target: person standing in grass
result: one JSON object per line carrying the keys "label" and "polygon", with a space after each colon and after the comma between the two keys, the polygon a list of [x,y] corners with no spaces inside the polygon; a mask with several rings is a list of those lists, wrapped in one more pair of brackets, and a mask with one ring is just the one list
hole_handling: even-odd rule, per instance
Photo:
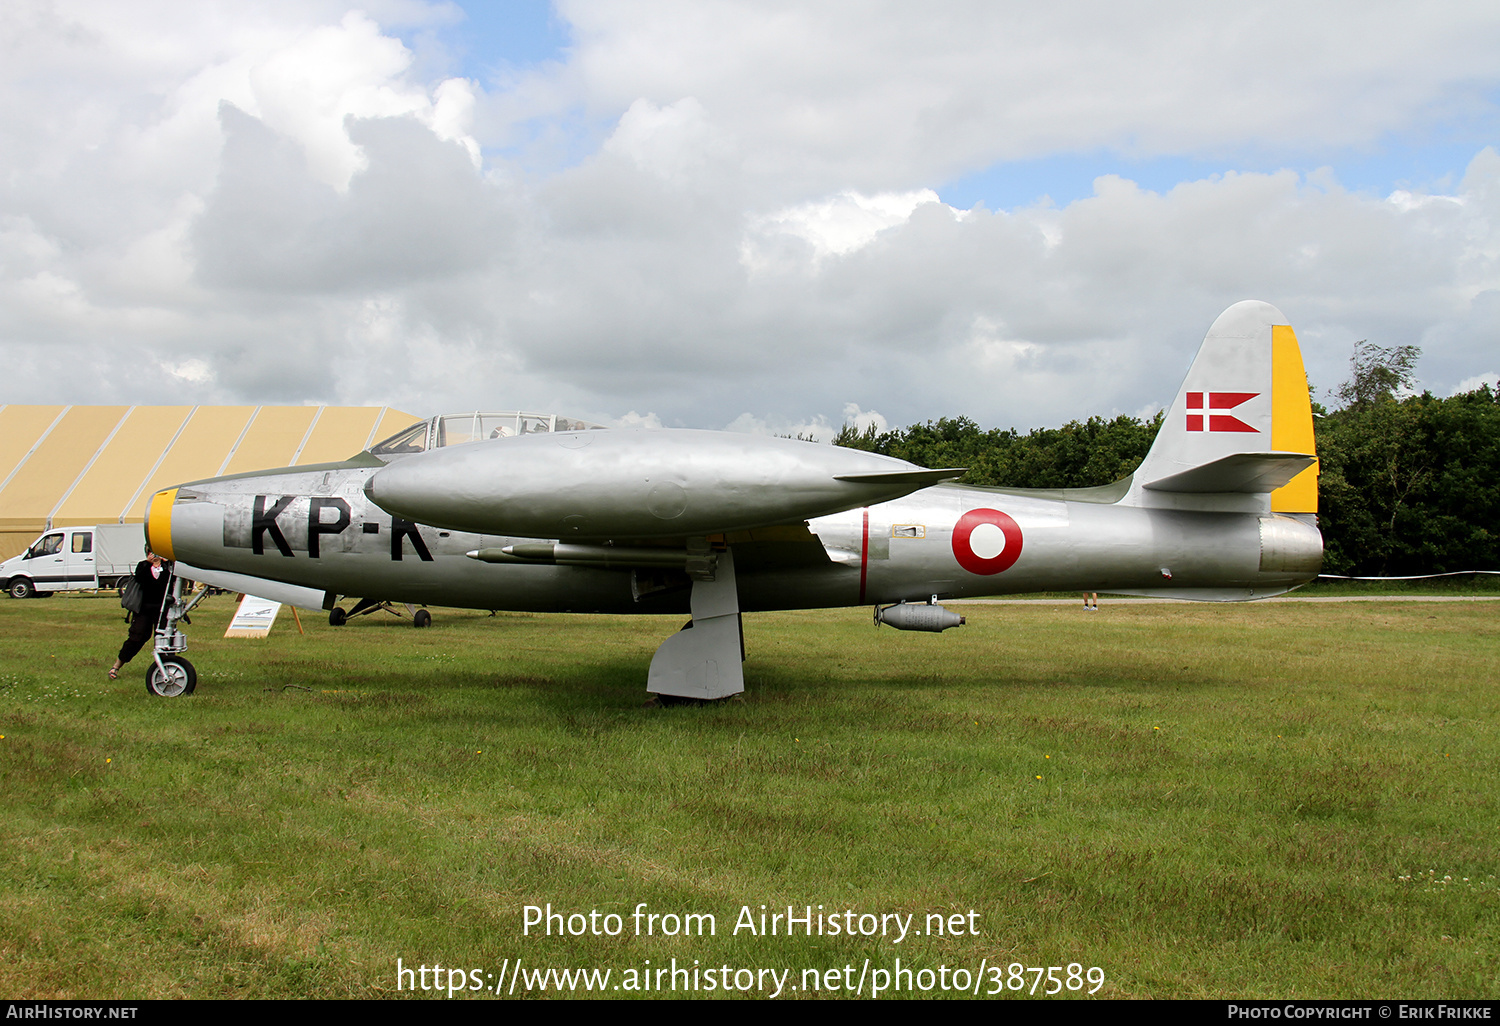
{"label": "person standing in grass", "polygon": [[1098,607],[1098,597],[1097,592],[1084,592],[1083,603],[1085,610],[1090,611],[1097,611]]}
{"label": "person standing in grass", "polygon": [[128,636],[108,674],[111,680],[117,679],[124,664],[129,662],[152,637],[161,620],[167,588],[172,575],[171,564],[160,555],[148,550],[145,558],[137,566],[133,577],[142,595],[141,612],[130,613],[130,627]]}

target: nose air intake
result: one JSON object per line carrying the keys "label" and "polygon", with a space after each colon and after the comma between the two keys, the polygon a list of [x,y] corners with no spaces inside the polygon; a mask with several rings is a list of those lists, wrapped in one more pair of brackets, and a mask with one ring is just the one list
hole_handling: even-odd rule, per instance
{"label": "nose air intake", "polygon": [[171,530],[171,512],[179,489],[174,488],[157,492],[150,501],[147,508],[144,526],[147,544],[152,551],[170,559],[176,560],[172,545]]}

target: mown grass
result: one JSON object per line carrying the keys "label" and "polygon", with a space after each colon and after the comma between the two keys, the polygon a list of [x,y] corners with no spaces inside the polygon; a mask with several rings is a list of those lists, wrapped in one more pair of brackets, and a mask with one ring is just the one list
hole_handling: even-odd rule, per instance
{"label": "mown grass", "polygon": [[1500,595],[1500,574],[1488,573],[1466,573],[1466,574],[1410,580],[1351,580],[1321,579],[1293,592],[1293,596],[1406,596],[1410,595],[1445,596],[1487,596]]}
{"label": "mown grass", "polygon": [[[300,637],[286,612],[266,641],[222,640],[231,600],[211,600],[190,629],[199,693],[171,702],[146,695],[140,658],[117,683],[104,672],[125,632],[108,597],[0,602],[0,993],[10,997],[360,997],[396,994],[396,961],[499,973],[502,963],[636,969],[670,963],[793,970],[871,966],[1100,965],[1113,997],[1494,997],[1500,993],[1500,853],[1496,853],[1500,640],[1495,603],[1204,606],[1109,603],[1096,615],[1068,606],[965,606],[970,626],[938,636],[875,630],[862,610],[747,615],[747,696],[709,707],[642,708],[645,665],[675,620],[438,611],[430,630],[365,617],[339,630],[308,619]],[[978,911],[979,936],[757,937],[731,932],[741,905],[911,913]],[[522,936],[523,906],[548,904],[567,911],[715,913],[717,936],[617,937]]]}
{"label": "mown grass", "polygon": [[[1315,597],[1358,598],[1381,597],[1403,598],[1410,597],[1464,597],[1471,598],[1500,596],[1500,574],[1482,573],[1465,573],[1460,575],[1425,578],[1412,580],[1380,579],[1373,580],[1317,579],[1288,593],[1284,597],[1293,599]],[[1081,592],[1045,592],[1005,597],[1018,600],[1063,600],[1081,602]],[[1113,595],[1101,592],[1107,599],[1118,601],[1138,600],[1137,596]]]}

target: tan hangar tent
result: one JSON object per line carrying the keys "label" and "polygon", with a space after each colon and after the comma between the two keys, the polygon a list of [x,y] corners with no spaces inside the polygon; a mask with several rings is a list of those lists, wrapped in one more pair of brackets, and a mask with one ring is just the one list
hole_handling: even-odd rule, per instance
{"label": "tan hangar tent", "polygon": [[421,418],[389,407],[292,406],[52,406],[0,404],[0,560],[21,552],[44,531],[57,527],[142,521],[147,502],[157,490],[186,481],[242,472],[343,460]]}

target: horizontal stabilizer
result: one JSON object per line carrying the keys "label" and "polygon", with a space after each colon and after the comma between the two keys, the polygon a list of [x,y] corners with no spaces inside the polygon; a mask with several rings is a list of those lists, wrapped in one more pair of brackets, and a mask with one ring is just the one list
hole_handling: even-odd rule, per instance
{"label": "horizontal stabilizer", "polygon": [[1315,463],[1317,458],[1309,454],[1284,452],[1254,452],[1229,455],[1189,470],[1146,483],[1144,488],[1154,491],[1184,493],[1269,493],[1285,485],[1301,472]]}
{"label": "horizontal stabilizer", "polygon": [[844,474],[836,475],[836,480],[854,483],[882,485],[909,485],[914,489],[933,485],[960,477],[967,472],[968,468],[945,468],[941,469],[920,469],[908,471]]}

